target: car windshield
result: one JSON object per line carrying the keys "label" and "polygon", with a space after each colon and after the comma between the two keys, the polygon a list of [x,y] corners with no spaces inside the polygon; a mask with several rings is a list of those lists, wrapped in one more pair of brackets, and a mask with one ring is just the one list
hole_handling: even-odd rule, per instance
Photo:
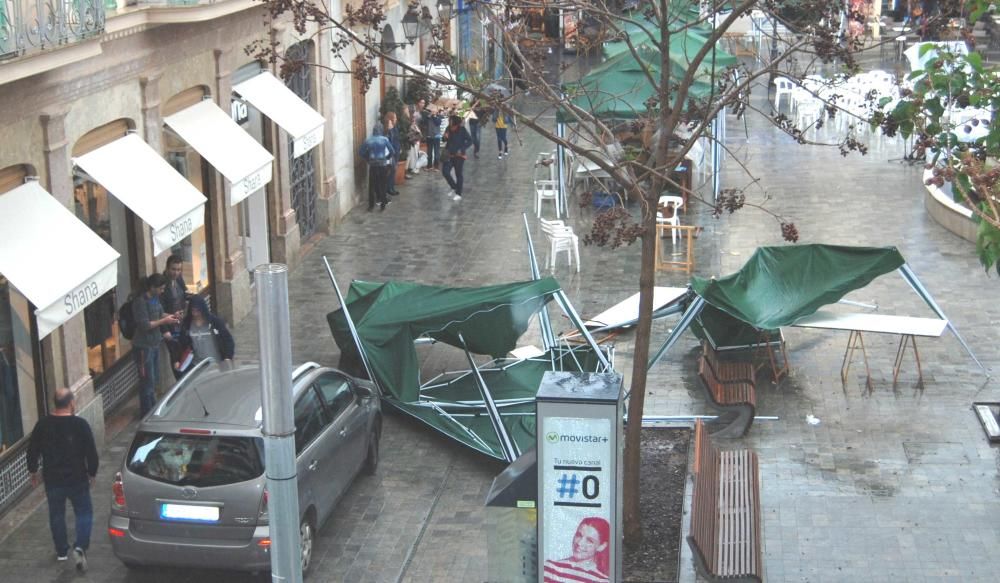
{"label": "car windshield", "polygon": [[225,485],[255,479],[264,473],[262,439],[253,437],[213,436],[141,432],[135,438],[127,459],[127,470],[144,477],[169,484],[202,487]]}

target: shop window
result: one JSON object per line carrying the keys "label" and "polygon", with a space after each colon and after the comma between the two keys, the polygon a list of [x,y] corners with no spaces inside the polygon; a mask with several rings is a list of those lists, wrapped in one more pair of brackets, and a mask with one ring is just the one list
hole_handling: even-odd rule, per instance
{"label": "shop window", "polygon": [[25,435],[20,404],[20,395],[16,362],[16,353],[14,327],[16,320],[13,313],[10,300],[10,286],[8,280],[0,274],[0,453],[12,446]]}
{"label": "shop window", "polygon": [[[211,255],[208,246],[207,228],[203,225],[172,247],[169,253],[164,253],[162,258],[164,263],[167,255],[177,255],[183,259],[183,277],[189,293],[208,294],[210,290],[210,272],[209,263]],[[200,155],[181,140],[169,132],[165,132],[164,136],[168,150],[166,159],[178,172],[184,176],[202,193],[206,193],[203,171],[203,161]]]}
{"label": "shop window", "polygon": [[114,289],[108,291],[84,309],[88,367],[91,375],[96,377],[108,370],[124,353],[115,317],[116,306],[125,300],[130,290],[127,267],[124,288],[121,270],[123,265],[128,265],[126,214],[124,207],[113,198],[102,185],[77,177],[74,186],[74,202],[76,216],[87,225],[106,242],[121,253],[124,248],[126,260],[119,263],[119,285]]}

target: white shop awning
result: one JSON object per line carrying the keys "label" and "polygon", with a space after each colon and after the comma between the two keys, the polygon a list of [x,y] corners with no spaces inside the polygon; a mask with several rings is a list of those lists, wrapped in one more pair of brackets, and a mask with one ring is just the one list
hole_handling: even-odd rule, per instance
{"label": "white shop awning", "polygon": [[0,271],[34,306],[40,339],[44,337],[116,285],[118,253],[36,182],[29,182],[0,196],[0,231],[3,235],[3,243],[0,247]]}
{"label": "white shop awning", "polygon": [[189,181],[172,167],[154,150],[134,133],[123,137],[73,160],[76,164],[94,180],[102,185],[152,228],[155,255],[168,249],[203,225],[206,199]]}
{"label": "white shop awning", "polygon": [[232,120],[230,116],[210,100],[204,100],[179,112],[164,118],[164,122],[197,151],[225,177],[230,185],[230,205],[236,205],[271,181],[273,156],[248,133]]}
{"label": "white shop awning", "polygon": [[293,138],[293,157],[299,157],[323,141],[325,119],[314,109],[289,89],[278,79],[268,72],[263,72],[255,77],[234,86],[233,91],[285,130]]}

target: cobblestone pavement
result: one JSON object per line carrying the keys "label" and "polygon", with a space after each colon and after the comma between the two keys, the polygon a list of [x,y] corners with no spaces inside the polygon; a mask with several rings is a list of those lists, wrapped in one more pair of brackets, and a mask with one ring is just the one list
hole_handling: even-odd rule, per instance
{"label": "cobblestone pavement", "polygon": [[[997,450],[988,446],[969,405],[973,400],[1000,400],[996,383],[988,382],[951,335],[920,343],[925,388],[916,389],[913,365],[907,361],[898,389],[891,388],[894,337],[867,337],[875,390],[867,391],[858,365],[843,387],[838,374],[847,334],[790,328],[787,333],[792,373],[781,385],[760,384],[757,413],[779,419],[755,423],[747,439],[722,442],[723,447],[750,445],[760,456],[766,570],[768,581],[993,581],[1000,568],[1000,518]],[[522,133],[512,141],[511,158],[497,161],[495,143],[485,131],[482,159],[468,161],[464,201],[453,203],[441,175],[427,172],[406,182],[386,212],[367,213],[363,204],[346,217],[331,236],[320,238],[290,277],[294,359],[336,364],[338,355],[322,316],[337,305],[320,258],[329,256],[343,289],[353,279],[397,279],[449,285],[480,285],[528,278],[521,212],[532,213],[531,172],[536,153],[547,149],[538,137]],[[731,156],[746,163],[759,179],[748,200],[793,217],[804,241],[864,245],[896,245],[986,365],[997,369],[998,283],[979,268],[972,245],[943,230],[924,212],[920,168],[886,162],[902,153],[900,143],[873,140],[869,155],[842,158],[835,149],[805,148],[758,120],[748,128],[731,116],[727,141]],[[405,418],[387,417],[379,475],[359,478],[319,534],[313,582],[481,582],[487,579],[485,492],[501,465],[463,449]],[[108,512],[110,481],[134,428],[132,423],[108,444],[95,493],[96,520],[90,572],[84,577],[53,561],[43,504],[8,534],[0,551],[0,572],[4,581],[245,581],[245,575],[169,570],[129,574],[111,554],[103,529]],[[758,245],[781,244],[778,225],[770,215],[751,209],[715,220],[705,206],[694,205],[681,220],[705,227],[697,243],[697,275],[723,275],[738,269]],[[639,277],[638,247],[610,250],[581,247],[583,269],[579,274],[560,264],[555,274],[582,315],[591,315],[634,292]],[[694,374],[696,340],[689,335],[655,368],[650,378],[646,413],[660,415],[708,414]],[[931,313],[901,279],[890,274],[849,297],[879,303],[881,313],[925,316]],[[235,327],[239,359],[257,355],[256,322],[252,315]],[[425,375],[448,369],[458,355],[438,346],[421,350]],[[629,375],[633,339],[628,333],[618,338],[617,369]],[[742,185],[749,181],[732,160],[726,164],[724,185]],[[569,222],[582,234],[592,214],[573,205]],[[679,273],[660,273],[657,285],[683,285],[689,277]],[[683,547],[680,580],[695,581],[688,550]],[[673,321],[656,323],[653,337],[663,339]],[[531,220],[535,242],[543,257],[541,234]],[[820,419],[819,426],[806,424],[807,413]],[[40,504],[37,494],[24,504]]]}

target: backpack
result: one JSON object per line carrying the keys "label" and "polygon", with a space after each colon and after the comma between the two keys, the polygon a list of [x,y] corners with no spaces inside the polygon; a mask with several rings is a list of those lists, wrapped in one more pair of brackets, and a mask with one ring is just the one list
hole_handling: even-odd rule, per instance
{"label": "backpack", "polygon": [[132,340],[136,331],[136,322],[133,313],[132,304],[134,299],[134,295],[129,295],[126,301],[118,308],[118,315],[119,329],[122,336],[128,340]]}

